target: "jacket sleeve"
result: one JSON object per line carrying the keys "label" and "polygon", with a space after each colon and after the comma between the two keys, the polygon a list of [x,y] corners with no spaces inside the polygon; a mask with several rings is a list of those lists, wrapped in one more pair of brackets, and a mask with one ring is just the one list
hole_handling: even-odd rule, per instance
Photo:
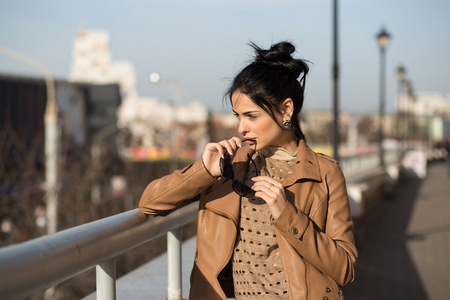
{"label": "jacket sleeve", "polygon": [[[292,204],[288,201],[280,217],[273,221],[273,224],[281,233],[292,246],[307,262],[311,264],[325,275],[331,278],[341,286],[344,286],[354,280],[357,252],[354,239],[353,226],[346,189],[345,180],[341,170],[337,164],[333,164],[327,176],[323,179],[324,182],[317,183],[327,192],[319,195],[324,199],[314,199],[319,202],[313,206],[309,216],[299,210]],[[325,210],[325,226],[321,230],[314,221],[317,213]]]}
{"label": "jacket sleeve", "polygon": [[139,208],[143,213],[154,216],[159,215],[166,215],[176,209],[198,200],[199,195],[215,183],[218,180],[211,176],[204,166],[201,157],[196,162],[181,170],[176,171],[159,179],[152,181],[145,189],[139,203]]}

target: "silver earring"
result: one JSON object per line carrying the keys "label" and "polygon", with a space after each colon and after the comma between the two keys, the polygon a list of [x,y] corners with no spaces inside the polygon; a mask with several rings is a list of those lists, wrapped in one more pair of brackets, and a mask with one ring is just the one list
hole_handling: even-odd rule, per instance
{"label": "silver earring", "polygon": [[284,122],[283,120],[283,126],[286,128],[290,128],[291,126],[291,122],[289,120],[285,120]]}

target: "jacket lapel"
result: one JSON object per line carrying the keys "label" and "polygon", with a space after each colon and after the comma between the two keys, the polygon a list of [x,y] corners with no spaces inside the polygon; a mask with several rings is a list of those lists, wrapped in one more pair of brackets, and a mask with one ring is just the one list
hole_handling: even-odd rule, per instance
{"label": "jacket lapel", "polygon": [[283,186],[287,187],[292,185],[299,180],[304,179],[314,180],[321,182],[320,169],[318,159],[316,154],[307,145],[304,140],[300,140],[297,152],[296,163],[293,171],[289,177],[283,182]]}

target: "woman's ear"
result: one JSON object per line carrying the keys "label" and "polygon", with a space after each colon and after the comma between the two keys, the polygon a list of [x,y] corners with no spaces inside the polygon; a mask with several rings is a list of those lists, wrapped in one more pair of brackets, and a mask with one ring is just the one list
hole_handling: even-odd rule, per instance
{"label": "woman's ear", "polygon": [[287,99],[283,101],[282,106],[282,111],[283,119],[286,120],[291,120],[293,114],[294,108],[294,104],[292,99],[291,98],[287,98]]}

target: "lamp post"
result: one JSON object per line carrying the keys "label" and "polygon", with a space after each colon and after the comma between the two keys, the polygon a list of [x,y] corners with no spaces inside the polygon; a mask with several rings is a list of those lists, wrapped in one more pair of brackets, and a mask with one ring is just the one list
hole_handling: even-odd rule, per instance
{"label": "lamp post", "polygon": [[171,164],[170,169],[172,173],[177,167],[177,162],[179,146],[177,142],[178,134],[177,126],[178,126],[177,122],[178,116],[177,116],[179,104],[182,92],[182,88],[178,86],[166,79],[162,77],[157,73],[153,73],[149,75],[149,79],[152,83],[165,85],[174,92],[173,109],[174,110],[173,115],[172,127],[171,138],[171,150],[172,148],[171,161],[170,159]]}
{"label": "lamp post", "polygon": [[379,154],[380,166],[384,167],[385,164],[384,157],[383,141],[384,137],[383,128],[383,124],[385,112],[385,72],[386,74],[385,67],[386,67],[385,52],[390,40],[390,35],[383,28],[380,33],[377,35],[377,39],[380,50],[380,95],[379,104],[379,137],[378,141],[379,147]]}
{"label": "lamp post", "polygon": [[178,85],[163,77],[158,73],[151,73],[149,77],[149,79],[152,83],[164,85],[175,93],[180,97],[182,96],[192,101],[202,102],[200,98],[194,94]]}
{"label": "lamp post", "polygon": [[338,5],[337,0],[334,0],[333,3],[333,73],[333,111],[334,115],[333,132],[333,150],[334,155],[333,155],[336,160],[339,160],[339,146],[340,142],[339,137],[339,75],[338,52]]}
{"label": "lamp post", "polygon": [[152,83],[159,84],[163,85],[170,89],[174,94],[174,105],[173,103],[174,113],[172,139],[172,144],[173,142],[172,149],[174,150],[172,162],[173,163],[172,168],[172,172],[176,166],[177,167],[175,159],[177,158],[179,145],[177,144],[175,139],[178,137],[177,129],[178,123],[177,125],[177,120],[179,109],[178,107],[180,103],[182,97],[191,101],[194,102],[202,103],[201,99],[196,95],[180,86],[163,77],[158,73],[150,73],[149,79]]}
{"label": "lamp post", "polygon": [[45,182],[47,213],[47,233],[51,234],[56,232],[58,226],[57,222],[58,204],[57,189],[58,147],[58,126],[57,121],[58,113],[58,109],[55,97],[55,86],[53,78],[46,66],[39,62],[22,54],[0,45],[0,52],[14,59],[39,70],[43,75],[45,80],[47,97],[46,102],[46,107],[44,116],[45,138]]}
{"label": "lamp post", "polygon": [[396,73],[398,80],[398,86],[397,107],[398,112],[397,117],[397,124],[399,131],[400,129],[401,140],[405,141],[406,133],[406,124],[405,113],[406,109],[405,108],[405,104],[403,100],[403,90],[405,79],[406,69],[402,66],[398,66]]}
{"label": "lamp post", "polygon": [[414,143],[415,134],[416,128],[416,121],[415,114],[416,116],[415,99],[415,95],[413,87],[411,80],[407,80],[405,86],[407,96],[408,116],[407,114],[408,122],[408,141],[410,147],[412,147]]}

